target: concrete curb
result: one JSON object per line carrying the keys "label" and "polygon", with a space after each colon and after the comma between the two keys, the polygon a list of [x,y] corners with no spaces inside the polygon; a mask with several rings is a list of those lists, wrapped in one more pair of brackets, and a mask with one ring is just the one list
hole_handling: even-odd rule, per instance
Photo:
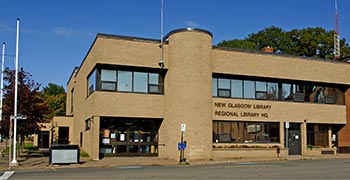
{"label": "concrete curb", "polygon": [[[192,166],[199,165],[231,164],[241,163],[258,162],[284,161],[305,160],[333,159],[350,159],[350,154],[348,155],[316,156],[297,156],[285,158],[235,158],[221,159],[201,160],[191,161],[187,163],[180,163],[174,160],[163,159],[155,157],[144,157],[122,158],[105,158],[101,160],[93,160],[82,158],[81,160],[82,164],[67,164],[61,165],[49,164],[49,157],[40,157],[23,159],[19,158],[19,162],[18,166],[11,167],[11,170],[25,170],[48,169],[53,169],[76,168],[94,168],[113,167],[136,166],[184,166],[188,165]],[[6,157],[2,157],[0,160],[0,171],[9,170],[8,165],[8,158],[6,162]]]}

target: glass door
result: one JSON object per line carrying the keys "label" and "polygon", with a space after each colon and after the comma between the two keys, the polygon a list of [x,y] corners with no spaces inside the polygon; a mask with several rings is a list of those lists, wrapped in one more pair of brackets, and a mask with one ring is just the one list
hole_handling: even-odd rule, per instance
{"label": "glass door", "polygon": [[101,140],[100,145],[100,154],[104,155],[113,156],[158,156],[158,130],[162,121],[159,119],[113,119],[103,118],[101,122],[101,126],[100,137]]}

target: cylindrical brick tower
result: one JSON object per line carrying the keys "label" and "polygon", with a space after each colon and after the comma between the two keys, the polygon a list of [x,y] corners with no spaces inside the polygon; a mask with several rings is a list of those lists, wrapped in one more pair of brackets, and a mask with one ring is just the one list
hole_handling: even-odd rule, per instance
{"label": "cylindrical brick tower", "polygon": [[196,159],[207,159],[211,157],[212,153],[212,34],[208,31],[197,29],[179,29],[169,33],[168,38],[168,59],[167,63],[168,70],[165,79],[165,96],[164,119],[160,129],[159,144],[165,144],[159,148],[159,156],[172,159],[179,159],[178,143],[181,137],[181,132],[180,130],[181,124],[186,124],[186,130],[184,133],[184,139],[187,143],[187,147],[185,151],[185,158],[189,160]]}

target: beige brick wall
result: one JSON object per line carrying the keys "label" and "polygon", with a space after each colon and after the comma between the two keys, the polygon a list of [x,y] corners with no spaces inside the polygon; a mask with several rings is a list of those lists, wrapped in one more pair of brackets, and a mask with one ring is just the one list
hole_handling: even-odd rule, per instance
{"label": "beige brick wall", "polygon": [[334,83],[345,84],[350,84],[350,64],[330,62],[321,60],[312,60],[299,57],[288,57],[276,55],[256,53],[250,53],[235,51],[230,51],[215,49],[213,49],[213,72],[230,74],[276,78],[283,79],[299,80]]}
{"label": "beige brick wall", "polygon": [[[297,80],[336,83],[350,85],[350,65],[343,63],[335,63],[318,60],[307,60],[297,57],[288,57],[276,55],[212,49],[212,38],[207,32],[187,30],[174,33],[169,36],[164,48],[164,59],[167,72],[165,79],[165,90],[164,95],[141,94],[112,92],[95,92],[87,98],[87,77],[97,63],[154,68],[159,68],[160,52],[158,41],[139,39],[127,39],[113,36],[99,35],[82,63],[77,75],[72,77],[67,86],[67,115],[72,115],[72,144],[78,144],[80,139],[80,132],[83,132],[83,149],[90,154],[91,158],[98,159],[100,116],[164,118],[159,131],[159,144],[165,144],[159,148],[159,156],[172,159],[178,159],[177,144],[181,138],[180,125],[185,123],[187,128],[184,134],[188,145],[184,155],[189,159],[205,159],[226,155],[230,157],[232,153],[217,151],[212,149],[212,120],[234,120],[273,121],[282,123],[285,121],[305,123],[323,123],[346,124],[346,106],[319,104],[230,99],[220,98],[212,98],[212,73],[231,74]],[[250,111],[259,113],[259,117],[216,117],[214,112],[222,109],[214,106],[215,102],[227,103],[238,103],[270,105],[272,109],[233,109],[239,113]],[[74,87],[74,112],[71,114],[70,108],[71,91]],[[91,119],[91,130],[85,131],[85,123],[86,119]],[[281,127],[281,144],[283,144],[283,127]],[[265,154],[270,151],[266,150],[255,154]],[[268,117],[262,117],[260,113],[267,113]]]}
{"label": "beige brick wall", "polygon": [[[305,122],[310,123],[317,123],[340,124],[346,124],[346,107],[343,105],[315,104],[309,103],[304,103],[276,101],[248,100],[240,99],[218,98],[213,98],[213,102],[212,106],[213,112],[213,120],[234,120],[257,121],[280,122],[297,122],[301,123]],[[217,111],[231,112],[235,112],[238,116],[225,116],[217,115]],[[245,108],[237,108],[236,104],[240,105],[241,104],[246,105]],[[257,116],[251,117],[247,113],[253,114],[257,113]],[[225,107],[217,107],[218,103],[221,105],[225,105]],[[269,108],[266,109],[261,109],[261,105]]]}
{"label": "beige brick wall", "polygon": [[165,146],[160,146],[159,157],[165,157],[174,159],[178,159],[178,153],[177,145],[180,140],[181,135],[180,128],[181,124],[186,124],[186,132],[184,132],[184,140],[187,141],[187,148],[185,152],[185,157],[190,160],[193,159],[205,159],[210,158],[212,153],[211,144],[212,135],[211,133],[212,119],[211,114],[212,90],[211,88],[212,70],[211,49],[212,39],[210,35],[203,32],[198,32],[186,31],[172,34],[169,38],[169,54],[168,71],[165,80],[165,98],[164,119],[160,131],[160,144],[165,144]]}

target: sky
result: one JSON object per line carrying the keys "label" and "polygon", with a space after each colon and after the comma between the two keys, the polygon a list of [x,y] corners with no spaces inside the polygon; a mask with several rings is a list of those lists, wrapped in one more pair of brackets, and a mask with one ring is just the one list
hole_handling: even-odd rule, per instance
{"label": "sky", "polygon": [[[41,87],[45,87],[49,82],[65,87],[74,68],[80,65],[98,33],[103,33],[156,39],[160,39],[160,24],[161,0],[0,0],[0,42],[6,42],[5,55],[5,66],[13,69],[16,43],[16,19],[20,18],[19,45],[19,66],[31,74],[34,81],[41,83]],[[321,27],[327,30],[334,30],[335,20],[335,9],[334,0],[164,0],[164,35],[173,30],[180,28],[198,28],[210,31],[213,35],[213,46],[222,40],[243,39],[250,34],[271,26],[276,26],[288,31],[292,29],[300,29],[310,27]],[[350,0],[338,0],[339,27],[341,38],[349,39],[350,27]]]}

